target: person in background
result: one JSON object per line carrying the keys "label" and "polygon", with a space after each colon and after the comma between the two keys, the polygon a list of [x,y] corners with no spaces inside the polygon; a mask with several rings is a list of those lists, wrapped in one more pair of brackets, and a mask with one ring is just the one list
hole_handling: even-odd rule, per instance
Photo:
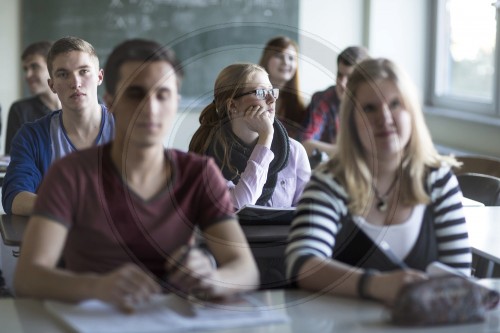
{"label": "person in background", "polygon": [[307,108],[304,126],[304,132],[301,141],[310,157],[314,155],[323,153],[331,157],[335,151],[335,146],[338,129],[339,120],[338,113],[340,103],[344,96],[349,75],[352,73],[355,64],[369,57],[368,50],[360,46],[350,46],[343,50],[337,57],[337,67],[336,84],[323,91],[317,92],[312,96],[311,101]]}
{"label": "person in background", "polygon": [[214,86],[214,101],[205,107],[200,116],[200,127],[195,133],[189,145],[189,150],[196,153],[212,156],[222,171],[236,208],[249,204],[278,207],[290,207],[296,205],[306,183],[309,179],[311,171],[305,150],[300,143],[289,137],[282,123],[275,117],[276,103],[281,91],[273,86],[266,71],[261,66],[241,63],[228,66],[219,73]]}
{"label": "person in background", "polygon": [[41,41],[30,44],[26,47],[21,56],[22,65],[25,75],[25,80],[32,96],[15,102],[11,105],[8,116],[5,150],[5,154],[9,155],[13,137],[22,125],[27,122],[32,122],[62,107],[56,94],[52,92],[48,84],[49,74],[47,67],[47,56],[52,43],[48,41]]}
{"label": "person in background", "polygon": [[298,61],[298,45],[290,38],[284,36],[280,36],[269,40],[264,49],[259,64],[268,72],[272,86],[280,90],[280,97],[276,102],[275,112],[278,118],[284,125],[290,137],[300,141],[303,129],[302,125],[305,115],[305,107],[301,93],[299,84]]}
{"label": "person in background", "polygon": [[114,135],[114,119],[108,112],[105,106],[98,103],[97,90],[103,79],[103,71],[99,67],[99,60],[92,45],[78,37],[64,37],[55,42],[49,51],[47,64],[50,76],[48,83],[50,88],[58,97],[62,105],[62,109],[49,114],[32,123],[25,123],[13,138],[11,149],[11,160],[7,170],[2,189],[2,202],[5,212],[9,214],[30,215],[33,209],[38,189],[43,177],[53,162],[69,153],[95,145],[105,143],[111,140]]}
{"label": "person in background", "polygon": [[[182,73],[172,51],[153,41],[138,39],[126,40],[113,49],[106,64],[106,92],[103,98],[116,118],[116,138],[110,143],[71,154],[53,164],[44,180],[23,241],[23,249],[15,275],[15,289],[18,296],[76,302],[88,299],[99,299],[127,312],[164,288],[184,296],[193,294],[202,298],[225,297],[242,291],[255,289],[258,285],[258,272],[244,235],[235,217],[229,194],[222,176],[212,159],[205,157],[164,148],[163,141],[174,121],[180,97],[179,90]],[[191,246],[199,231],[217,261],[212,263],[207,253]],[[62,253],[66,269],[55,267]]]}
{"label": "person in background", "polygon": [[450,266],[467,276],[471,275],[471,252],[461,199],[462,195],[456,178],[450,168],[457,165],[454,158],[439,155],[434,147],[414,88],[408,78],[392,61],[385,59],[368,59],[356,66],[348,81],[346,94],[341,104],[340,117],[340,130],[337,143],[338,151],[332,159],[315,170],[301,198],[291,227],[286,251],[287,273],[292,282],[305,289],[327,291],[334,294],[368,298],[391,304],[403,285],[426,278],[425,269],[432,262],[437,261]]}

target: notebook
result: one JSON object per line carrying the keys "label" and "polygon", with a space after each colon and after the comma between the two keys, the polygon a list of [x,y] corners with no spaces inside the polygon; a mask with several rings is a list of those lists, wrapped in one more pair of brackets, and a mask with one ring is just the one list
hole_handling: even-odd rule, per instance
{"label": "notebook", "polygon": [[205,330],[217,330],[237,327],[256,326],[274,323],[280,323],[288,321],[285,310],[270,310],[260,300],[248,295],[241,295],[228,300],[217,302],[190,302],[175,295],[156,295],[152,300],[138,307],[133,314],[124,314],[112,306],[98,300],[90,300],[77,304],[71,304],[53,301],[45,301],[44,304],[47,310],[64,322],[76,332],[83,333],[134,333],[175,332]]}

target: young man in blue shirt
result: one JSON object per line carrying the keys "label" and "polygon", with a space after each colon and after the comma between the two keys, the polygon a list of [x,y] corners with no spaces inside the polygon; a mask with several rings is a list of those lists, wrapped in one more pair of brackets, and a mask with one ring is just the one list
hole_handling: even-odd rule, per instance
{"label": "young man in blue shirt", "polygon": [[82,39],[74,37],[65,37],[55,42],[49,51],[47,64],[50,76],[48,81],[50,88],[59,98],[62,108],[32,123],[25,124],[14,137],[11,148],[11,161],[5,177],[2,189],[2,202],[5,212],[20,215],[30,215],[33,209],[37,191],[44,175],[52,163],[69,153],[110,141],[114,135],[114,119],[108,112],[105,106],[98,103],[97,88],[103,81],[103,71],[99,67],[99,60],[92,45]]}

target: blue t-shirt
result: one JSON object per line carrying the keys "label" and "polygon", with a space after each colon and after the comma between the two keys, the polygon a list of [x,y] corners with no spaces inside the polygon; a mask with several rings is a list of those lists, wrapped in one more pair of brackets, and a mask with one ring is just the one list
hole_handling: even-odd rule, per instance
{"label": "blue t-shirt", "polygon": [[[17,194],[24,191],[33,193],[37,192],[43,177],[47,171],[52,162],[76,150],[76,149],[71,143],[61,123],[61,118],[62,110],[58,110],[31,123],[24,124],[14,137],[12,142],[11,151],[11,160],[7,170],[2,189],[2,204],[6,213],[10,214],[13,200]],[[107,110],[105,106],[101,105],[102,118],[101,121],[101,128],[95,142],[97,144],[102,144],[110,141],[114,136],[114,118]]]}

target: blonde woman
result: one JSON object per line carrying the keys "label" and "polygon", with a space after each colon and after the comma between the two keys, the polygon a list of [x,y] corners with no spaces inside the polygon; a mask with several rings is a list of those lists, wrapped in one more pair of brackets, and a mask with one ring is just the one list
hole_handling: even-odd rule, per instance
{"label": "blonde woman", "polygon": [[302,288],[313,290],[327,290],[334,294],[376,299],[391,304],[402,285],[426,278],[425,269],[430,262],[439,261],[470,276],[471,255],[459,187],[450,167],[458,164],[454,159],[438,155],[434,147],[413,88],[403,72],[388,59],[373,59],[361,62],[350,76],[345,97],[341,105],[341,120],[337,155],[329,162],[315,171],[300,200],[290,233],[286,251],[288,276]]}

